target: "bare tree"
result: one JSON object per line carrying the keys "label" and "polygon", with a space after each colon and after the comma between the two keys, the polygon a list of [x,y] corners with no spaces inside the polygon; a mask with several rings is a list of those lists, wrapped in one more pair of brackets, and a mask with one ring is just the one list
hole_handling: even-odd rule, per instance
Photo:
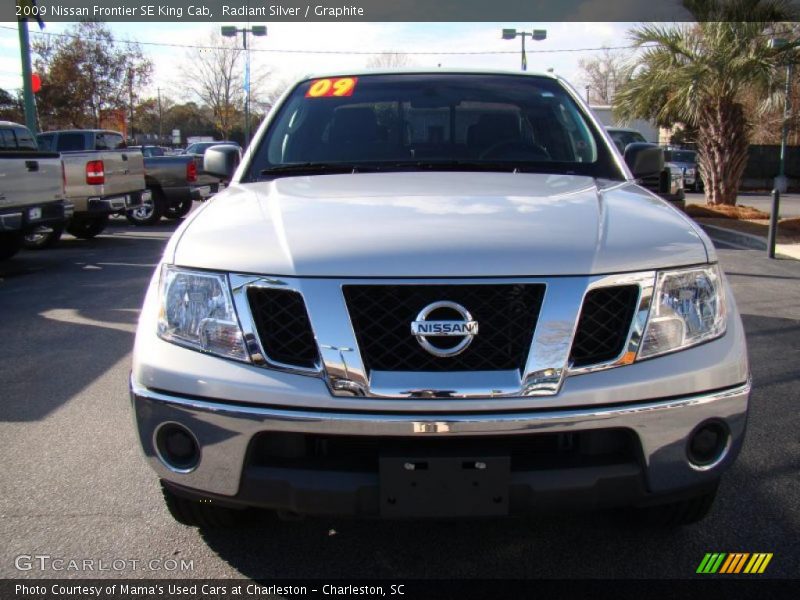
{"label": "bare tree", "polygon": [[225,139],[229,137],[238,112],[244,103],[243,75],[244,63],[244,50],[236,45],[236,39],[225,38],[217,33],[213,33],[209,42],[210,49],[192,49],[187,56],[188,62],[185,72],[184,83],[187,89],[211,110],[215,125]]}
{"label": "bare tree", "polygon": [[391,51],[373,56],[367,61],[366,66],[368,68],[400,68],[412,66],[414,63],[408,55],[404,53]]}
{"label": "bare tree", "polygon": [[608,105],[612,104],[614,96],[619,88],[630,79],[633,70],[629,54],[618,51],[613,51],[608,48],[603,48],[602,52],[596,57],[589,59],[581,59],[578,64],[581,71],[581,78],[585,85],[589,87],[589,103]]}

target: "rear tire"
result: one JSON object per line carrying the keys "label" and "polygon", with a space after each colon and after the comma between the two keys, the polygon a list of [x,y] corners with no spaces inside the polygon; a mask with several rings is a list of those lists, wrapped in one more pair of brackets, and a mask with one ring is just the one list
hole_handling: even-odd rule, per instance
{"label": "rear tire", "polygon": [[185,217],[191,210],[193,206],[193,202],[192,199],[185,199],[177,206],[171,206],[166,208],[164,215],[167,219],[176,220]]}
{"label": "rear tire", "polygon": [[129,222],[138,226],[152,226],[159,222],[166,209],[166,201],[162,191],[159,189],[151,189],[151,200],[144,202],[139,207],[131,209],[126,212],[126,217]]}
{"label": "rear tire", "polygon": [[162,494],[166,505],[172,517],[179,523],[203,529],[211,529],[232,528],[244,524],[246,515],[245,511],[205,503],[180,496],[171,491],[162,481],[161,486]]}
{"label": "rear tire", "polygon": [[75,218],[70,222],[66,229],[69,234],[81,239],[92,239],[101,233],[107,226],[109,219],[109,215],[102,215],[93,217]]}
{"label": "rear tire", "polygon": [[0,233],[0,261],[8,259],[14,256],[23,246],[23,236],[17,232],[11,233]]}
{"label": "rear tire", "polygon": [[658,527],[673,528],[696,523],[702,520],[709,514],[717,494],[716,485],[712,490],[703,494],[684,500],[667,504],[652,506],[640,509],[640,515],[645,524]]}
{"label": "rear tire", "polygon": [[64,229],[64,225],[60,224],[52,227],[41,227],[36,230],[25,235],[24,240],[24,248],[32,250],[41,250],[53,248],[57,244],[60,239]]}

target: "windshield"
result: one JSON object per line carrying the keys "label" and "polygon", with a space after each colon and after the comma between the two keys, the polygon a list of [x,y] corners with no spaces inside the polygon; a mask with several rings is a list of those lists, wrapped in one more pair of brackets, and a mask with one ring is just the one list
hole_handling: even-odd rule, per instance
{"label": "windshield", "polygon": [[309,80],[298,85],[284,102],[259,145],[245,178],[252,181],[267,178],[282,172],[354,170],[450,169],[517,170],[562,174],[580,174],[617,179],[623,177],[604,144],[572,98],[556,79],[529,76],[454,74],[391,74]]}

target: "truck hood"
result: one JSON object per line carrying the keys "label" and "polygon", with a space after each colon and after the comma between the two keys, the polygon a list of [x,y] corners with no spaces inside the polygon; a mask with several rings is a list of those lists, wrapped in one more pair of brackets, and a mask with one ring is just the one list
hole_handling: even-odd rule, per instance
{"label": "truck hood", "polygon": [[227,271],[289,276],[352,277],[443,277],[588,275],[672,267],[707,262],[708,256],[702,238],[689,219],[663,201],[631,183],[601,183],[589,177],[514,173],[411,173],[406,172],[290,177],[262,183],[234,184],[195,213],[173,238],[174,264]]}

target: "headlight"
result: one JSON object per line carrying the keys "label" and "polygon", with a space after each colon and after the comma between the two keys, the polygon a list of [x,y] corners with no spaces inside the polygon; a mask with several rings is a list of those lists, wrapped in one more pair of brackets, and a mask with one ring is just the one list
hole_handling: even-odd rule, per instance
{"label": "headlight", "polygon": [[726,327],[726,314],[723,281],[717,266],[662,272],[658,274],[648,321],[638,358],[648,358],[676,350],[686,348],[723,335]]}
{"label": "headlight", "polygon": [[164,265],[162,269],[159,294],[160,308],[157,334],[163,339],[180,345],[225,357],[250,362],[235,312],[226,275],[222,274],[181,269],[170,265]]}

